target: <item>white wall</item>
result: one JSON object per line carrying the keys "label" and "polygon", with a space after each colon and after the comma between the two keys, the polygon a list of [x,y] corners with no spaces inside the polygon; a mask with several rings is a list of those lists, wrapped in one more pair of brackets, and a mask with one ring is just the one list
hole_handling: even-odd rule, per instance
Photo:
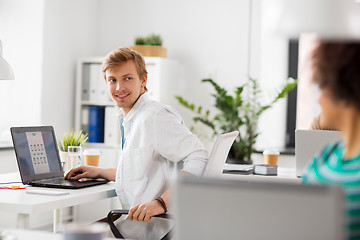
{"label": "white wall", "polygon": [[[54,125],[58,138],[67,130],[74,127],[74,116],[73,109],[75,86],[75,62],[78,57],[90,56],[94,55],[95,47],[97,40],[98,0],[54,0],[50,1],[36,0],[31,1],[23,0],[0,0],[0,38],[3,42],[4,49],[4,56],[13,68],[15,75],[15,81],[0,81],[0,144],[6,141],[7,145],[11,145],[9,128],[13,126],[46,125]],[[17,171],[16,161],[13,155],[13,150],[1,150],[0,155],[2,162],[1,172]]]}
{"label": "white wall", "polygon": [[4,49],[4,56],[12,66],[15,74],[15,81],[0,81],[0,111],[2,116],[0,121],[0,141],[10,141],[9,127],[20,125],[53,125],[59,138],[67,130],[74,127],[74,103],[75,81],[75,64],[78,57],[93,56],[98,38],[97,34],[98,24],[98,0],[54,0],[50,1],[36,0],[31,1],[23,0],[0,0],[0,37],[3,41]]}
{"label": "white wall", "polygon": [[57,137],[61,137],[65,131],[74,128],[75,76],[76,61],[79,57],[92,56],[95,54],[96,44],[99,37],[97,33],[98,25],[98,0],[53,0],[51,1],[45,1],[43,39],[43,61],[41,103],[41,124],[46,125],[53,125],[56,131]]}
{"label": "white wall", "polygon": [[[169,79],[176,87],[175,94],[182,96],[191,102],[210,108],[213,104],[213,99],[210,95],[211,88],[209,84],[201,83],[202,79],[210,77],[231,91],[237,86],[243,84],[247,77],[248,69],[248,52],[249,40],[248,36],[249,26],[249,11],[250,1],[243,1],[231,0],[227,1],[215,0],[211,1],[203,0],[194,1],[190,0],[178,1],[156,0],[151,1],[131,0],[120,1],[112,0],[105,0],[100,7],[100,25],[99,34],[100,38],[97,55],[104,55],[116,47],[134,45],[134,39],[138,36],[143,36],[153,33],[160,34],[164,41],[163,45],[168,49],[168,57],[179,62],[179,75],[177,79]],[[188,125],[192,125],[191,116],[188,110],[179,105],[173,100],[172,104],[181,113]]]}
{"label": "white wall", "polygon": [[[216,0],[212,1],[201,0],[195,1],[186,0],[182,1],[152,0],[153,1],[127,0],[120,1],[114,0],[53,0],[51,1],[37,1],[42,4],[42,10],[37,11],[37,16],[43,16],[36,26],[41,29],[37,43],[43,43],[42,49],[37,49],[36,53],[41,56],[41,64],[35,69],[41,72],[41,76],[35,77],[40,90],[35,96],[37,103],[33,116],[37,117],[35,123],[54,126],[59,138],[67,129],[74,127],[74,114],[75,62],[78,57],[93,56],[103,56],[115,47],[132,45],[135,37],[152,33],[160,33],[164,40],[164,45],[168,50],[168,58],[177,60],[179,64],[179,74],[173,85],[177,86],[177,93],[190,101],[211,109],[213,104],[209,92],[213,90],[208,84],[200,83],[201,79],[211,77],[230,91],[245,82],[249,71],[252,76],[259,77],[262,86],[266,91],[273,88],[286,77],[282,68],[286,68],[284,57],[286,55],[281,44],[263,41],[264,33],[260,32],[261,24],[267,21],[262,16],[262,0],[254,0],[250,6],[250,0],[242,1],[233,0],[225,1]],[[257,146],[283,145],[285,130],[285,104],[279,105],[265,113],[260,122],[261,134]],[[173,100],[172,104],[180,111],[188,125],[192,125],[191,113]],[[14,1],[0,0],[7,5]],[[253,13],[250,23],[249,19],[250,8]],[[28,5],[37,6],[34,0]],[[251,27],[251,36],[249,37],[249,23]],[[12,101],[20,104],[17,99]],[[16,66],[13,67],[16,75]],[[261,59],[259,54],[264,54]]]}
{"label": "white wall", "polygon": [[14,151],[11,149],[7,150],[1,150],[0,153],[1,166],[0,170],[0,174],[5,173],[14,172],[18,171],[18,168],[16,159]]}
{"label": "white wall", "polygon": [[[260,54],[259,63],[260,67],[259,76],[263,90],[264,102],[268,102],[276,95],[275,92],[284,84],[287,79],[288,73],[288,37],[276,33],[272,27],[273,16],[275,15],[273,3],[272,1],[261,0],[261,4],[259,4],[258,15],[261,16],[260,22]],[[285,146],[286,118],[286,97],[274,105],[274,107],[267,111],[260,117],[259,128],[260,134],[258,138],[259,148],[281,148]]]}
{"label": "white wall", "polygon": [[42,50],[43,6],[45,1],[41,0],[32,1],[22,0],[13,1],[0,0],[0,38],[3,43],[3,53],[4,57],[12,66],[15,76],[16,81],[0,81],[0,142],[10,142],[10,126],[23,125],[35,125],[40,123],[41,90]]}

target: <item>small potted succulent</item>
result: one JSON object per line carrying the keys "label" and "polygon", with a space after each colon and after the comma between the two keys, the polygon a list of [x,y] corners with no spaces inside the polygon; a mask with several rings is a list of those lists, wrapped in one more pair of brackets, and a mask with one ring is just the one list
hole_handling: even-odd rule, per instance
{"label": "small potted succulent", "polygon": [[69,131],[63,135],[62,139],[58,139],[57,143],[58,145],[61,162],[63,166],[64,171],[66,171],[68,167],[67,165],[68,161],[68,147],[71,146],[82,146],[88,139],[88,134],[84,134],[81,129],[78,133],[73,130]]}
{"label": "small potted succulent", "polygon": [[129,47],[131,48],[131,49],[136,51],[142,55],[145,56],[162,57],[166,57],[166,48],[162,47],[162,39],[160,35],[152,34],[149,35],[145,37],[137,37],[135,40],[135,45]]}

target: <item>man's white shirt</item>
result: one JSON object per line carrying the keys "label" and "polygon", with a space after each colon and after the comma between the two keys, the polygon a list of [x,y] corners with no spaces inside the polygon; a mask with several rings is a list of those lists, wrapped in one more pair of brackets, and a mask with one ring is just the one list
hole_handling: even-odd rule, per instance
{"label": "man's white shirt", "polygon": [[190,132],[185,125],[180,115],[172,108],[149,99],[147,93],[143,93],[126,116],[120,114],[120,122],[122,122],[124,129],[125,140],[124,147],[120,154],[116,177],[116,191],[123,209],[128,209],[140,203],[146,203],[155,199],[168,189],[168,183],[172,169],[168,162],[178,163],[183,161],[183,171],[199,176],[201,176],[206,164],[208,157],[208,153],[197,137]]}

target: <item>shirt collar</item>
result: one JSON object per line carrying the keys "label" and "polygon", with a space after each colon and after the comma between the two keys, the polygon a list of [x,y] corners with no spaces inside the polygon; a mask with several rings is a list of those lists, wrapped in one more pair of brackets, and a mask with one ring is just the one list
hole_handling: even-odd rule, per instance
{"label": "shirt collar", "polygon": [[150,101],[150,99],[147,93],[148,92],[145,92],[139,97],[132,108],[125,117],[125,114],[121,108],[119,109],[120,117],[120,118],[123,122],[123,124],[125,124],[131,121],[131,119],[133,119],[136,114],[142,107],[146,102]]}

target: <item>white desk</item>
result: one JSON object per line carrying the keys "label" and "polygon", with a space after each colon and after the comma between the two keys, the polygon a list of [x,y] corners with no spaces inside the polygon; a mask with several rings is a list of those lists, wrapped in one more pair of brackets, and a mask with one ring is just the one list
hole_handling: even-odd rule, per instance
{"label": "white desk", "polygon": [[[12,190],[0,189],[0,212],[8,212],[17,214],[17,228],[22,229],[29,229],[29,220],[30,214],[39,213],[46,211],[53,211],[53,231],[57,232],[60,230],[62,222],[62,208],[64,208],[114,197],[116,196],[115,187],[115,183],[111,182],[106,184],[97,186],[74,190],[47,188],[45,190],[62,191],[70,192],[68,195],[56,196],[51,196],[31,194],[26,194],[26,189],[18,190]],[[4,182],[21,181],[19,173],[0,174],[0,182]],[[38,189],[45,189],[45,188],[34,187],[28,186],[27,189],[37,188]],[[19,185],[18,183],[13,185]]]}
{"label": "white desk", "polygon": [[[88,203],[104,199],[111,198],[116,196],[114,183],[108,183],[108,184],[76,190],[56,189],[50,189],[56,191],[67,191],[71,194],[60,196],[50,196],[27,194],[26,195],[25,190],[0,190],[0,212],[7,212],[17,214],[17,228],[22,229],[28,229],[30,214],[39,213],[46,211],[53,211],[53,231],[56,232],[60,231],[62,220],[61,218],[62,208]],[[296,177],[295,170],[295,156],[281,155],[278,162],[278,176],[245,175],[231,174],[222,174],[223,178],[237,179],[253,181],[275,181],[300,183],[300,179]],[[20,181],[19,173],[9,173],[7,174],[0,174],[0,182]],[[263,158],[262,154],[254,154],[253,159],[255,164],[263,163]],[[28,189],[35,188],[33,187],[28,187]],[[36,189],[42,189],[37,187],[36,187]]]}
{"label": "white desk", "polygon": [[[276,176],[268,176],[256,175],[250,174],[252,175],[230,174],[222,174],[223,179],[224,178],[231,179],[238,179],[252,181],[264,181],[279,182],[300,183],[301,179],[296,176],[296,171],[295,167],[296,165],[295,160],[295,156],[293,155],[280,155],[278,161],[278,175]],[[258,154],[254,153],[252,156],[253,162],[253,164],[263,164],[264,162],[264,158],[262,154]]]}

